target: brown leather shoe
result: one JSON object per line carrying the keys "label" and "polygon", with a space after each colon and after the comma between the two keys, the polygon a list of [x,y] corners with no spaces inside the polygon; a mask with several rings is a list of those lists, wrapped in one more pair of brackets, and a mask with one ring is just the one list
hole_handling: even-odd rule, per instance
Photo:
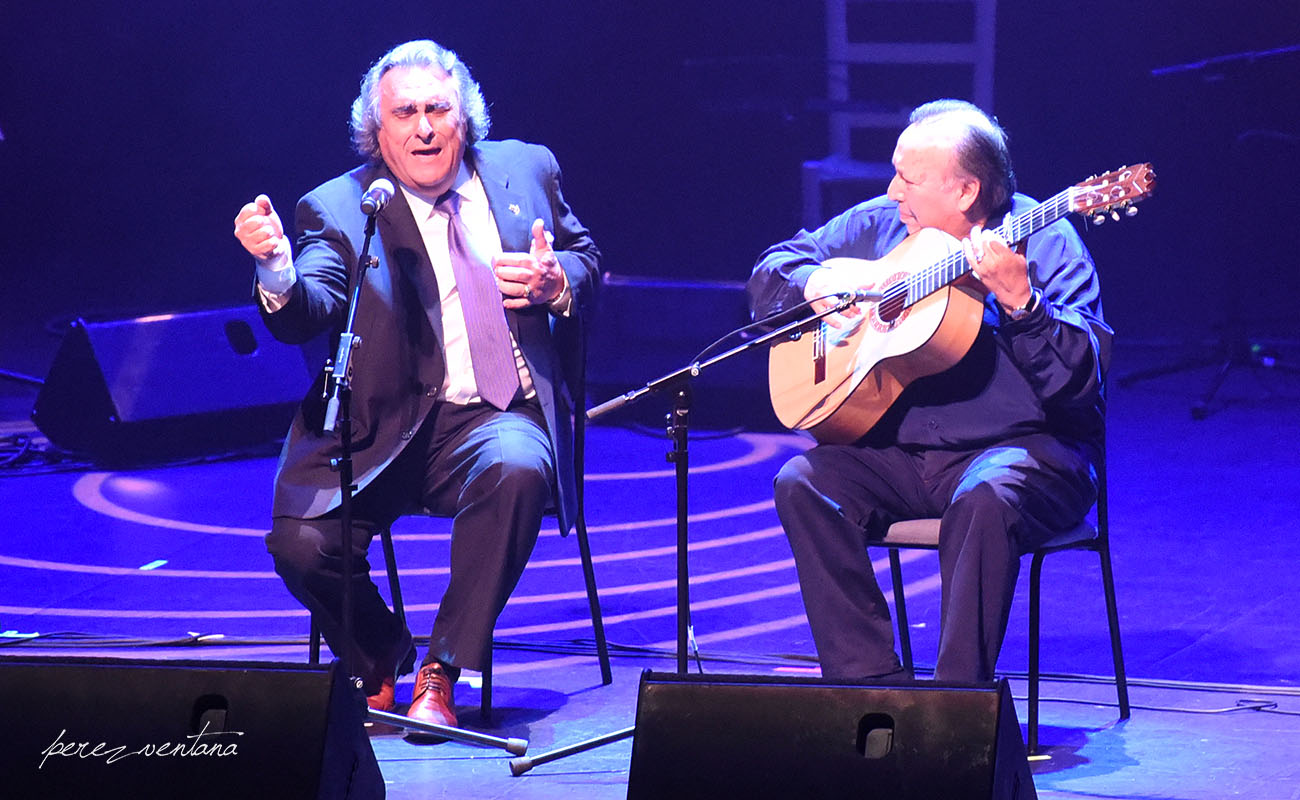
{"label": "brown leather shoe", "polygon": [[[458,725],[454,710],[453,685],[442,664],[435,662],[421,667],[418,673],[412,702],[406,715],[418,721],[453,727]],[[443,741],[444,737],[424,731],[409,729],[405,735],[406,740],[418,743],[431,743]]]}
{"label": "brown leather shoe", "polygon": [[[386,677],[381,683],[380,689],[377,693],[366,697],[367,705],[371,710],[385,712],[393,712],[395,708],[395,679]],[[368,735],[374,736],[395,734],[401,732],[402,728],[369,718],[368,718],[363,722]]]}
{"label": "brown leather shoe", "polygon": [[392,712],[395,706],[395,682],[394,678],[384,678],[378,693],[368,696],[366,700],[368,707],[373,710],[387,712]]}

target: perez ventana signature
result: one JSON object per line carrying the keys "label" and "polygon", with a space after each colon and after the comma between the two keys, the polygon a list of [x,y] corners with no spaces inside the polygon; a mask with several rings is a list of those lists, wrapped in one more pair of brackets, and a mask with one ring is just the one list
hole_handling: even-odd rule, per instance
{"label": "perez ventana signature", "polygon": [[243,732],[233,731],[208,732],[208,726],[206,722],[200,732],[185,737],[186,742],[166,742],[154,744],[146,744],[134,750],[128,750],[125,745],[110,746],[106,742],[92,743],[88,741],[64,741],[66,729],[60,731],[53,742],[41,752],[42,758],[38,769],[43,768],[49,757],[73,757],[81,759],[103,759],[107,765],[132,756],[157,757],[224,757],[238,755],[237,743],[217,741],[218,736],[242,736]]}

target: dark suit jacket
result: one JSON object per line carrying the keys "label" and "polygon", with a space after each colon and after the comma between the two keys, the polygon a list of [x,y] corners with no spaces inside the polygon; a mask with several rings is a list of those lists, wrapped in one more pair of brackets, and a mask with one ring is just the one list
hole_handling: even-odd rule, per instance
{"label": "dark suit jacket", "polygon": [[[363,341],[354,354],[351,407],[355,485],[363,489],[403,449],[439,397],[445,374],[438,290],[433,270],[409,206],[400,190],[377,217],[377,233],[369,251],[379,259],[377,268],[366,270],[354,331]],[[576,513],[577,497],[573,447],[573,400],[569,387],[577,379],[579,327],[591,310],[598,279],[598,248],[561,196],[559,167],[549,149],[510,139],[469,146],[465,158],[480,176],[506,252],[528,252],[532,220],[541,218],[554,237],[554,247],[573,293],[573,319],[556,318],[544,305],[505,313],[530,371],[551,439],[557,476],[555,503],[562,531],[568,532]],[[301,344],[327,334],[333,347],[346,322],[350,274],[355,271],[364,238],[365,217],[359,209],[361,195],[380,176],[396,181],[383,163],[365,165],[321,185],[302,198],[297,208],[298,248],[293,262],[298,276],[285,306],[273,313],[262,313],[269,330],[280,341]],[[275,481],[273,515],[309,518],[325,514],[340,504],[340,481],[329,462],[340,453],[338,434],[320,434],[324,413],[321,377],[308,393],[296,415],[282,451]]]}

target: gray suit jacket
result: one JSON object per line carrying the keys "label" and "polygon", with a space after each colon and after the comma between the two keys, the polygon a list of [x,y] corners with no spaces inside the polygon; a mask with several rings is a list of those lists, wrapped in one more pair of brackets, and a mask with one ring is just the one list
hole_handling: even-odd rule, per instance
{"label": "gray suit jacket", "polygon": [[[377,268],[366,270],[354,331],[364,342],[354,355],[351,410],[355,485],[363,489],[402,450],[438,398],[445,376],[437,282],[412,213],[400,191],[377,216],[377,232],[369,251],[379,259]],[[540,217],[554,237],[554,247],[573,293],[573,319],[556,318],[543,305],[505,313],[529,369],[546,422],[554,454],[557,479],[555,505],[563,533],[570,529],[578,506],[573,447],[573,398],[569,388],[578,378],[582,322],[591,312],[599,279],[599,250],[561,196],[559,168],[551,152],[542,146],[511,140],[479,143],[467,149],[466,160],[479,174],[499,230],[503,251],[528,252],[531,222]],[[299,233],[294,264],[298,276],[286,305],[274,313],[262,313],[269,330],[280,341],[301,344],[328,334],[331,349],[345,324],[349,298],[349,277],[355,270],[364,239],[365,216],[359,209],[362,194],[376,177],[394,178],[383,163],[365,165],[317,187],[299,202],[295,219]],[[341,453],[337,433],[321,434],[325,403],[322,398],[322,375],[304,398],[285,442],[276,474],[273,515],[309,518],[325,514],[340,504],[339,478],[329,462]]]}

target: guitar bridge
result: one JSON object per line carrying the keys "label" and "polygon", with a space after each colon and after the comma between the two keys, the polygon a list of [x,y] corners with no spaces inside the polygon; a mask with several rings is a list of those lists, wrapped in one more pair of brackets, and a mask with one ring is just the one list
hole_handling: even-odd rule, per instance
{"label": "guitar bridge", "polygon": [[814,375],[813,379],[814,385],[826,381],[826,342],[827,338],[826,323],[822,322],[813,333],[812,352]]}

